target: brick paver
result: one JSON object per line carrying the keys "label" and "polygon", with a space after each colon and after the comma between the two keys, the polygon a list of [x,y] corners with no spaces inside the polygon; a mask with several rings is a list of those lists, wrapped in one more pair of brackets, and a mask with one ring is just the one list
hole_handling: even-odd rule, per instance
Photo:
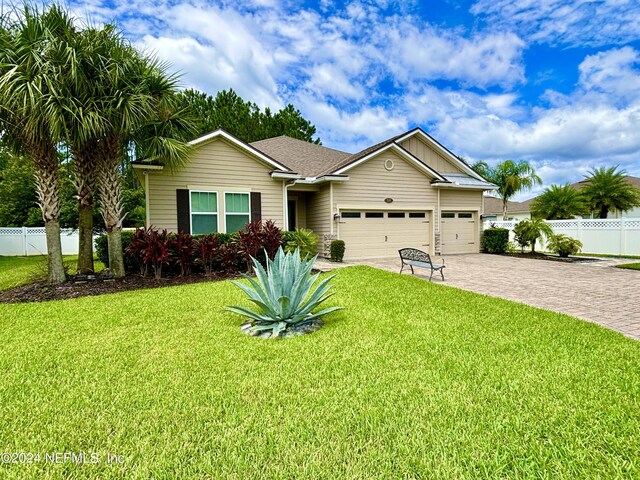
{"label": "brick paver", "polygon": [[[445,284],[467,290],[528,304],[537,307],[552,310],[597,323],[640,341],[640,272],[613,268],[614,264],[627,263],[633,260],[605,259],[597,262],[568,264],[557,262],[480,254],[445,256]],[[398,272],[400,264],[398,257],[389,259],[356,261],[349,264],[363,264],[386,270]],[[317,265],[320,269],[327,269],[336,264],[319,261]],[[428,278],[428,274],[420,273],[416,272],[421,277]],[[438,278],[434,274],[434,281],[441,282]]]}

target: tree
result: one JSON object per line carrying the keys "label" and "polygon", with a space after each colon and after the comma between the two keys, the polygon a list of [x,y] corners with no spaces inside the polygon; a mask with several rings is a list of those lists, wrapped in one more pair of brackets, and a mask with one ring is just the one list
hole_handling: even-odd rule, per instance
{"label": "tree", "polygon": [[71,52],[63,43],[61,33],[72,29],[71,21],[64,11],[55,5],[42,13],[25,8],[21,13],[4,16],[0,31],[0,120],[4,141],[16,155],[24,155],[31,162],[36,180],[36,193],[45,226],[48,256],[48,282],[59,283],[66,280],[62,256],[60,233],[60,217],[61,205],[59,191],[58,173],[59,161],[56,146],[62,140],[64,128],[64,116],[57,92],[57,78],[53,64],[68,62]]}
{"label": "tree", "polygon": [[607,218],[609,211],[615,210],[624,212],[640,205],[640,191],[632,186],[625,177],[625,170],[618,171],[618,166],[607,168],[593,168],[586,177],[586,185],[581,189],[581,193],[588,208],[593,212],[597,212],[599,217],[603,219]]}
{"label": "tree", "polygon": [[262,112],[256,103],[246,102],[232,89],[220,91],[216,94],[215,98],[205,93],[192,89],[188,89],[177,95],[177,106],[187,111],[191,116],[197,126],[196,135],[201,135],[220,128],[246,142],[252,142],[281,135],[285,135],[302,140],[320,144],[320,138],[313,139],[317,129],[309,121],[303,118],[301,112],[290,104],[273,114],[268,107]]}
{"label": "tree", "polygon": [[544,236],[548,238],[553,235],[553,231],[549,224],[542,219],[539,218],[535,219],[530,219],[522,220],[514,226],[514,234],[516,242],[521,246],[522,252],[526,246],[531,246],[531,252],[535,254],[535,247],[537,240]]}
{"label": "tree", "polygon": [[533,201],[531,205],[531,212],[532,216],[549,220],[556,220],[569,219],[573,218],[577,215],[582,215],[587,211],[581,194],[568,183],[562,186],[556,185],[552,185]]}
{"label": "tree", "polygon": [[[503,206],[503,220],[508,220],[508,202],[516,193],[526,190],[530,190],[534,185],[543,183],[541,179],[535,172],[535,169],[527,162],[523,160],[518,162],[511,160],[506,160],[499,163],[494,167],[483,168],[479,173],[488,180],[498,186],[497,193],[502,200]],[[480,168],[477,163],[474,168]]]}
{"label": "tree", "polygon": [[[32,165],[25,159],[14,155],[2,149],[0,153],[0,225],[7,227],[19,227],[26,226],[30,211],[38,206]],[[41,213],[39,218],[42,223]]]}

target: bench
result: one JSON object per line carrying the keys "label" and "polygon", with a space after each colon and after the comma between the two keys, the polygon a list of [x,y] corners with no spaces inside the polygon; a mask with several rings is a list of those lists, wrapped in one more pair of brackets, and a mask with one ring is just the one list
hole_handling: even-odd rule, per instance
{"label": "bench", "polygon": [[401,259],[402,264],[400,272],[401,274],[406,265],[411,268],[411,273],[414,274],[414,267],[420,267],[430,269],[430,274],[429,281],[431,281],[434,272],[439,270],[443,281],[445,280],[443,270],[445,267],[443,258],[441,264],[434,264],[429,254],[420,250],[412,248],[404,248],[399,250],[399,254]]}

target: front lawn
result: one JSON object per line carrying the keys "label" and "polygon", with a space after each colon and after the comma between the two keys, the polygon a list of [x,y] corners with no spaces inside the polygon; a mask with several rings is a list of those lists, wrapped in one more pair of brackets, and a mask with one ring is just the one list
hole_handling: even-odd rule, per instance
{"label": "front lawn", "polygon": [[[223,311],[223,306],[245,301],[241,292],[228,282],[205,283],[37,304],[0,305],[0,409],[0,447],[3,452],[41,453],[40,463],[0,465],[3,477],[14,478],[481,478],[626,478],[640,477],[640,343],[590,323],[559,314],[366,267],[351,267],[337,270],[336,295],[326,303],[348,307],[328,317],[324,328],[314,334],[285,340],[262,340],[240,334],[241,317]],[[97,452],[101,463],[85,464],[44,462],[44,452]],[[122,463],[106,463],[106,454],[121,456]]]}
{"label": "front lawn", "polygon": [[627,269],[636,270],[640,270],[640,263],[627,263],[629,264],[625,264],[617,265],[617,268]]}
{"label": "front lawn", "polygon": [[[46,279],[47,275],[47,256],[0,256],[0,290],[3,290],[18,286],[33,281]],[[69,272],[73,272],[77,270],[77,255],[67,255],[62,258]],[[98,259],[94,260],[96,272],[101,270],[105,267]]]}

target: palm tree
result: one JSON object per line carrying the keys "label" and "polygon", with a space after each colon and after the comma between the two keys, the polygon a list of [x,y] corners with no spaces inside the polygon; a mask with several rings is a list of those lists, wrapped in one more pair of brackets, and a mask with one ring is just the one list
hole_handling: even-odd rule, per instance
{"label": "palm tree", "polygon": [[34,166],[37,195],[45,226],[48,254],[48,279],[50,283],[60,283],[66,280],[62,256],[60,233],[60,214],[61,206],[58,181],[59,160],[56,147],[63,138],[64,128],[63,106],[57,89],[58,81],[54,65],[69,62],[71,54],[65,43],[66,33],[73,29],[72,22],[63,10],[54,5],[42,13],[26,8],[17,15],[6,16],[0,29],[0,118],[4,142],[17,154],[24,153]]}
{"label": "palm tree", "polygon": [[625,177],[626,172],[623,170],[618,171],[618,166],[607,168],[593,168],[586,177],[586,185],[580,190],[583,196],[587,205],[592,212],[598,212],[599,218],[603,219],[607,217],[610,210],[615,210],[624,212],[640,205],[640,191],[632,186]]}
{"label": "palm tree", "polygon": [[534,200],[531,206],[531,212],[534,217],[550,220],[558,220],[575,218],[575,216],[584,214],[587,210],[580,192],[567,183],[561,186],[555,184],[546,189],[543,193]]}
{"label": "palm tree", "polygon": [[122,223],[126,215],[122,206],[120,168],[132,149],[142,158],[164,164],[170,169],[178,167],[185,163],[190,149],[187,143],[179,138],[185,138],[185,130],[190,131],[191,126],[183,111],[177,110],[174,106],[177,78],[167,73],[168,66],[152,58],[143,56],[123,39],[120,33],[114,29],[105,41],[106,52],[97,68],[99,80],[95,85],[94,100],[100,107],[105,126],[96,140],[95,156],[97,160],[96,179],[100,200],[100,207],[108,237],[110,268],[118,278],[125,275],[122,251],[121,235]]}
{"label": "palm tree", "polygon": [[[481,171],[479,173],[491,182],[498,186],[497,193],[502,200],[503,206],[503,220],[508,220],[508,202],[513,196],[519,192],[532,189],[534,185],[543,183],[541,179],[535,172],[535,169],[527,162],[523,160],[518,162],[511,160],[506,160],[499,163],[494,167],[490,167],[486,168],[479,164],[474,165]],[[479,162],[485,165],[484,162]]]}

